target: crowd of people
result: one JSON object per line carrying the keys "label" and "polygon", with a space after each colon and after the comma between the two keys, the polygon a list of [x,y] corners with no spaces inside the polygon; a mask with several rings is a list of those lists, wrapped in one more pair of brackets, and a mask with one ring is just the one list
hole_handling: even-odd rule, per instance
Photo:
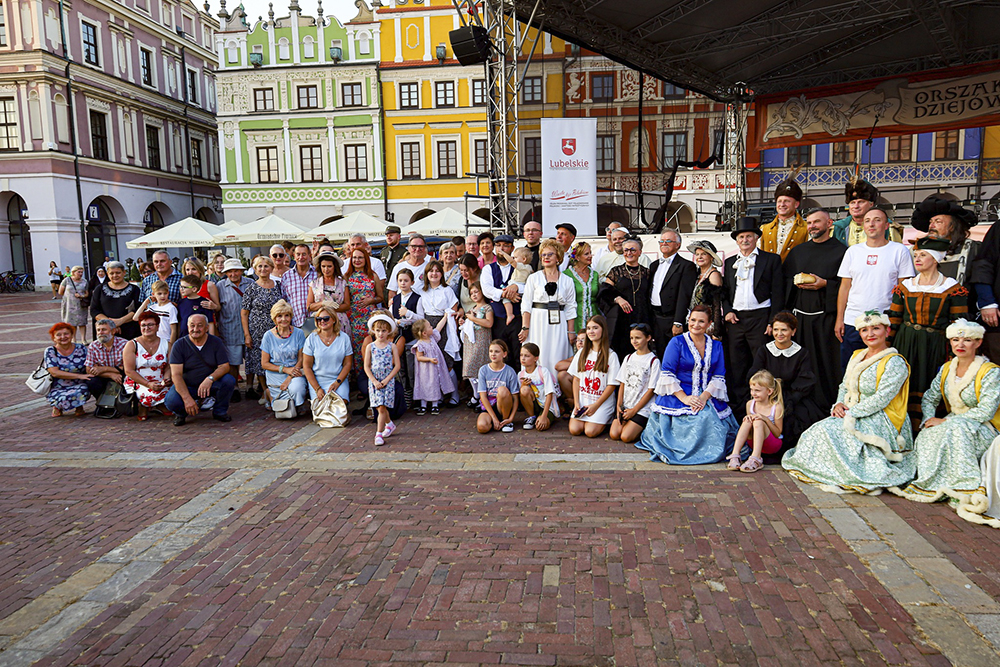
{"label": "crowd of people", "polygon": [[[672,464],[720,464],[750,474],[776,462],[799,479],[835,492],[893,492],[924,503],[948,498],[967,519],[1000,525],[988,512],[1000,458],[991,448],[1000,418],[1000,311],[995,297],[1000,287],[1000,232],[991,229],[981,246],[968,239],[978,217],[955,202],[933,195],[917,206],[911,224],[925,234],[910,249],[903,245],[873,185],[856,179],[845,188],[849,216],[837,221],[823,208],[799,213],[802,191],[792,178],[775,189],[776,217],[762,227],[754,217],[736,219],[732,233],[738,251],[724,259],[709,240],[685,244],[679,232],[667,229],[658,238],[658,257],[650,263],[641,240],[614,222],[600,245],[577,241],[573,224],[558,224],[555,237],[543,240],[539,222],[525,224],[523,247],[510,235],[485,232],[444,243],[435,258],[419,233],[402,242],[398,226],[386,229],[386,246],[377,255],[360,233],[338,248],[326,242],[276,245],[253,259],[251,278],[239,260],[219,255],[207,266],[193,257],[177,267],[165,251],[155,253],[138,286],[125,279],[123,265],[112,261],[89,283],[78,266],[55,289],[64,302],[43,363],[54,380],[48,394],[53,416],[75,411],[117,381],[136,396],[139,421],[159,411],[180,426],[203,410],[225,423],[230,403],[255,399],[278,418],[327,414],[330,403],[357,401],[375,425],[374,444],[384,445],[405,412],[433,416],[462,403],[477,411],[477,432],[513,432],[519,412],[523,429],[548,430],[566,419],[569,434],[594,438],[604,434],[647,451],[652,459]],[[82,345],[91,326],[95,342]],[[694,261],[678,254],[685,246]]]}

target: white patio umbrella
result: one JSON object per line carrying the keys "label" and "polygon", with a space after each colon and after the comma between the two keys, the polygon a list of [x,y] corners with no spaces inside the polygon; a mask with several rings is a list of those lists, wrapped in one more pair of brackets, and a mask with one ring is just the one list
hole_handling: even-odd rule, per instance
{"label": "white patio umbrella", "polygon": [[325,237],[333,241],[340,241],[349,239],[351,235],[360,233],[367,236],[384,235],[388,222],[363,211],[356,211],[337,220],[322,225],[307,232],[305,236],[307,240],[311,240]]}
{"label": "white patio umbrella", "polygon": [[229,220],[218,226],[221,230],[231,230],[240,227],[242,223],[238,222],[234,220]]}
{"label": "white patio umbrella", "polygon": [[210,247],[218,244],[213,237],[219,232],[219,226],[192,217],[188,217],[137,238],[126,242],[126,246],[130,249],[159,248],[197,247]]}
{"label": "white patio umbrella", "polygon": [[214,244],[230,246],[236,245],[259,246],[277,243],[288,240],[293,241],[302,240],[306,229],[302,226],[291,222],[272,214],[229,230],[223,230],[214,236]]}
{"label": "white patio umbrella", "polygon": [[466,236],[468,227],[484,228],[488,229],[491,225],[488,221],[473,214],[469,214],[468,218],[463,214],[451,208],[445,208],[402,228],[402,234],[420,233],[425,236],[445,237]]}

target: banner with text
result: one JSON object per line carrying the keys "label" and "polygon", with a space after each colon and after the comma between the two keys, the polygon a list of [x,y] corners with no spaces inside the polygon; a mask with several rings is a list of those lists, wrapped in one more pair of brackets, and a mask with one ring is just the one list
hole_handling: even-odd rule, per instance
{"label": "banner with text", "polygon": [[860,82],[847,85],[760,97],[755,100],[758,133],[757,143],[758,149],[844,141],[867,138],[874,128],[875,136],[910,134],[992,125],[1000,122],[1000,73],[995,62],[989,65],[934,73],[923,73],[904,78]]}
{"label": "banner with text", "polygon": [[541,118],[542,149],[541,153],[543,202],[542,220],[544,236],[554,237],[556,225],[565,222],[573,224],[576,228],[579,236],[595,236],[597,232],[596,134],[597,120],[592,118],[573,119]]}

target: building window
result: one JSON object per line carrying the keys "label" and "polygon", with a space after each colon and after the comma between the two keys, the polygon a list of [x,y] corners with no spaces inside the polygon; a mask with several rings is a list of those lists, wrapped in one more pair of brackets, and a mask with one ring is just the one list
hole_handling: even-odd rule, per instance
{"label": "building window", "polygon": [[197,105],[199,104],[198,90],[198,72],[195,70],[187,70],[187,79],[188,101],[190,104]]}
{"label": "building window", "polygon": [[475,164],[475,172],[478,174],[488,174],[488,141],[485,139],[476,139],[474,142]]}
{"label": "building window", "polygon": [[688,158],[688,136],[686,132],[678,132],[672,133],[668,132],[663,134],[661,138],[661,168],[666,169],[671,169],[679,161],[686,161]]}
{"label": "building window", "polygon": [[99,159],[104,160],[109,160],[107,121],[107,115],[90,109],[89,114],[91,133],[92,157]]}
{"label": "building window", "polygon": [[300,169],[302,182],[319,182],[323,181],[323,171],[322,148],[320,145],[300,146]]}
{"label": "building window", "polygon": [[198,139],[191,139],[191,154],[190,158],[192,175],[199,178],[203,177],[202,162],[202,141]]}
{"label": "building window", "polygon": [[457,151],[457,141],[441,141],[437,143],[437,155],[438,177],[446,177],[457,178],[458,174]]}
{"label": "building window", "polygon": [[82,30],[83,52],[85,63],[96,66],[100,65],[98,46],[97,29],[95,25],[86,22],[82,22]]}
{"label": "building window", "polygon": [[272,111],[274,108],[274,93],[272,88],[259,88],[254,90],[254,111]]}
{"label": "building window", "polygon": [[148,49],[140,48],[140,60],[141,82],[147,86],[154,86],[153,73],[152,52]]}
{"label": "building window", "polygon": [[791,167],[794,166],[809,166],[811,163],[811,146],[807,145],[803,146],[796,146],[787,148],[787,160],[786,164]]}
{"label": "building window", "polygon": [[345,150],[346,181],[368,181],[366,146],[364,145],[346,145]]}
{"label": "building window", "polygon": [[852,141],[838,142],[833,144],[832,161],[834,165],[850,165],[854,164],[856,157],[856,142]]}
{"label": "building window", "polygon": [[419,108],[419,83],[400,83],[399,87],[400,100],[399,109],[415,109]]}
{"label": "building window", "polygon": [[455,107],[455,86],[453,81],[445,81],[443,82],[435,82],[435,107]]}
{"label": "building window", "polygon": [[147,167],[158,170],[162,168],[161,157],[159,129],[153,126],[147,125],[145,129],[147,156]]}
{"label": "building window", "polygon": [[314,109],[318,108],[318,88],[314,85],[308,86],[300,86],[297,88],[298,98],[298,108],[303,109]]}
{"label": "building window", "polygon": [[400,179],[417,179],[421,178],[421,157],[420,144],[415,142],[400,143],[400,158],[401,162]]}
{"label": "building window", "polygon": [[526,175],[540,175],[541,171],[541,137],[527,137],[524,141],[524,169]]}
{"label": "building window", "polygon": [[472,81],[472,106],[486,106],[486,82],[482,79],[477,79]]}
{"label": "building window", "polygon": [[18,130],[15,100],[12,96],[7,98],[0,98],[0,151],[16,151],[19,149],[18,144]]}
{"label": "building window", "polygon": [[8,45],[4,11],[4,6],[2,2],[0,2],[0,47]]}
{"label": "building window", "polygon": [[261,183],[277,183],[279,179],[278,150],[276,146],[268,147],[257,147],[258,181]]}
{"label": "building window", "polygon": [[542,77],[525,77],[523,80],[523,86],[522,101],[525,103],[539,103],[543,102],[542,85]]}
{"label": "building window", "polygon": [[596,170],[604,172],[614,171],[616,166],[615,155],[615,137],[608,135],[597,135],[596,152]]}
{"label": "building window", "polygon": [[362,83],[346,83],[342,85],[343,106],[363,106],[364,103],[363,98]]}
{"label": "building window", "polygon": [[901,135],[897,136],[889,137],[887,141],[887,162],[907,162],[911,160],[912,135]]}
{"label": "building window", "polygon": [[594,74],[592,78],[592,94],[591,99],[596,102],[608,102],[614,100],[614,74],[610,73],[603,73],[599,74]]}
{"label": "building window", "polygon": [[686,90],[670,83],[663,83],[663,97],[666,99],[679,99],[685,97]]}
{"label": "building window", "polygon": [[948,130],[935,132],[935,160],[957,160],[959,157],[959,152],[960,130]]}

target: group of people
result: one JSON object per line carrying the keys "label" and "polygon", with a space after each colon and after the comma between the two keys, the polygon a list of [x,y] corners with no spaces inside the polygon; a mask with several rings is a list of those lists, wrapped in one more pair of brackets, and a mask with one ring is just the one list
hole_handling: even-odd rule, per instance
{"label": "group of people", "polygon": [[[165,252],[154,253],[151,272],[138,286],[127,282],[121,264],[108,262],[103,280],[88,283],[77,266],[58,288],[64,307],[44,363],[55,380],[49,395],[54,415],[73,410],[117,380],[138,395],[143,420],[152,408],[172,414],[177,425],[204,409],[227,422],[229,402],[255,398],[279,417],[302,414],[330,393],[350,402],[353,386],[376,425],[375,445],[384,444],[405,411],[434,415],[468,395],[480,433],[513,431],[517,412],[524,412],[523,429],[546,430],[566,418],[570,434],[597,437],[609,429],[611,437],[648,451],[652,459],[675,464],[724,463],[729,469],[756,473],[769,457],[799,478],[835,490],[871,493],[885,488],[914,499],[952,498],[962,513],[982,517],[987,493],[976,470],[996,434],[1000,378],[989,358],[1000,361],[1000,314],[995,295],[1000,288],[1000,232],[990,231],[981,247],[967,238],[978,217],[955,202],[933,195],[917,206],[911,224],[927,234],[908,250],[871,184],[855,178],[845,189],[849,216],[835,221],[823,208],[801,213],[802,189],[790,178],[775,190],[776,217],[762,227],[754,217],[738,218],[732,232],[738,251],[724,260],[709,240],[687,244],[692,260],[681,257],[682,234],[668,229],[658,237],[658,258],[648,261],[641,240],[616,223],[608,226],[605,245],[577,241],[573,224],[558,224],[554,238],[542,239],[542,225],[532,220],[523,227],[525,245],[515,248],[512,235],[486,233],[453,239],[432,256],[419,233],[402,244],[399,227],[388,227],[385,248],[376,256],[362,234],[350,238],[340,250],[327,243],[277,245],[252,260],[252,279],[238,260],[217,256],[209,267],[191,258],[177,270]],[[87,349],[75,341],[94,323],[96,339]],[[961,431],[962,447],[945,447]],[[238,387],[242,365],[247,382],[243,394]]]}

